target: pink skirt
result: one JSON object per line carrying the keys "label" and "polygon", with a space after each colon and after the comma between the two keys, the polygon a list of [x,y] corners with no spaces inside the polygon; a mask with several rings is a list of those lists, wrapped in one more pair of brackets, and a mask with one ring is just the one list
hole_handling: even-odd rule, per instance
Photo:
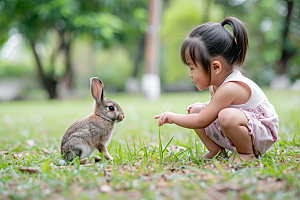
{"label": "pink skirt", "polygon": [[[257,109],[251,109],[243,110],[241,107],[240,109],[246,116],[248,120],[247,127],[249,131],[249,135],[251,136],[252,140],[253,147],[253,151],[256,156],[264,154],[277,140],[278,135],[279,123],[278,117],[276,113],[269,117],[265,117],[264,113],[257,112]],[[234,143],[233,145],[232,141],[223,134],[220,128],[220,124],[218,118],[214,122],[204,129],[208,137],[221,147],[230,150],[234,152],[235,150]]]}

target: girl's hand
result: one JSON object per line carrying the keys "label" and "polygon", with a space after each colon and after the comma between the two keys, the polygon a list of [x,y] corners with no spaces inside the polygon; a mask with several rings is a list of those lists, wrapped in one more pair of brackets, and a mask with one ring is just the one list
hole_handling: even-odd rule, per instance
{"label": "girl's hand", "polygon": [[191,105],[189,105],[186,109],[188,113],[189,114],[190,114],[190,110],[191,110],[193,106],[198,105],[202,105],[202,103],[200,102],[196,102],[198,103],[195,103]]}
{"label": "girl's hand", "polygon": [[163,113],[154,117],[154,119],[158,119],[158,126],[161,126],[166,123],[172,124],[174,123],[173,120],[174,113],[168,112],[164,112],[166,113]]}

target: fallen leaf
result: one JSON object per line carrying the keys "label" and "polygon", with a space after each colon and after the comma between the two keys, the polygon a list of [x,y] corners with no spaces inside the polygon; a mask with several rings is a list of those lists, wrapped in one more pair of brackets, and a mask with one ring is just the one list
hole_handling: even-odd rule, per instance
{"label": "fallen leaf", "polygon": [[107,185],[101,185],[99,188],[100,192],[106,193],[110,193],[112,190],[111,186]]}
{"label": "fallen leaf", "polygon": [[87,158],[83,158],[85,159],[80,160],[80,165],[84,165],[88,159]]}
{"label": "fallen leaf", "polygon": [[40,171],[36,168],[34,167],[20,167],[20,171],[22,172],[37,173]]}
{"label": "fallen leaf", "polygon": [[15,158],[22,159],[23,156],[26,155],[24,156],[29,156],[29,152],[19,152],[21,153],[16,153],[12,154],[12,157]]}
{"label": "fallen leaf", "polygon": [[36,144],[34,140],[25,140],[25,143],[30,146],[34,146]]}
{"label": "fallen leaf", "polygon": [[44,148],[40,148],[40,150],[44,152],[45,154],[49,154],[52,153],[48,150]]}

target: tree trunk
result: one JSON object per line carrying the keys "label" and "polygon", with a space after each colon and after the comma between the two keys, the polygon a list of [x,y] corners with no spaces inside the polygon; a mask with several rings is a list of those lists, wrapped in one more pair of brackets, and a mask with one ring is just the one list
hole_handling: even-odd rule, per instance
{"label": "tree trunk", "polygon": [[285,27],[283,33],[283,38],[282,51],[281,58],[277,63],[277,74],[279,75],[286,74],[287,72],[287,64],[289,60],[294,53],[294,50],[290,47],[292,47],[292,43],[291,45],[288,38],[288,33],[290,24],[290,20],[293,8],[293,1],[287,1],[288,7],[288,13],[286,17],[285,23]]}
{"label": "tree trunk", "polygon": [[71,42],[70,40],[66,47],[65,51],[66,63],[66,73],[64,79],[66,79],[66,87],[70,90],[72,90],[72,86],[73,74],[72,66],[71,66],[70,49]]}
{"label": "tree trunk", "polygon": [[59,87],[60,93],[63,97],[68,97],[72,95],[72,87],[73,73],[70,55],[71,37],[71,33],[69,32],[65,32],[58,30],[60,34],[62,42],[62,46],[61,50],[65,51],[64,52],[65,58],[65,72],[59,83]]}
{"label": "tree trunk", "polygon": [[134,63],[134,67],[132,77],[135,77],[136,78],[138,74],[139,68],[141,62],[144,58],[145,41],[145,35],[143,35],[139,41],[138,44],[137,52]]}
{"label": "tree trunk", "polygon": [[280,89],[289,88],[291,85],[290,80],[287,74],[287,64],[289,60],[291,57],[295,52],[293,45],[290,42],[288,36],[289,28],[290,24],[290,20],[293,8],[293,1],[286,1],[288,6],[288,11],[287,15],[285,19],[284,29],[282,35],[282,41],[283,39],[282,46],[282,51],[280,60],[277,61],[277,74],[273,79],[271,83],[271,87],[276,89]]}
{"label": "tree trunk", "polygon": [[159,70],[159,35],[161,8],[161,0],[149,0],[148,28],[146,34],[145,49],[145,73],[142,78],[142,82],[141,86],[143,92],[148,99],[154,100],[159,98],[161,90],[160,87],[160,78],[158,74]]}
{"label": "tree trunk", "polygon": [[70,43],[65,44],[64,52],[65,56],[65,71],[64,75],[60,81],[59,85],[60,90],[60,94],[65,97],[68,97],[72,95],[72,88],[73,72],[71,62],[70,53],[70,49],[71,41],[68,42]]}
{"label": "tree trunk", "polygon": [[57,87],[57,81],[55,80],[51,77],[44,79],[45,83],[45,87],[48,92],[49,96],[49,99],[56,99],[58,97],[57,94],[56,85]]}
{"label": "tree trunk", "polygon": [[48,76],[44,74],[40,60],[35,50],[35,44],[36,43],[32,42],[31,46],[35,57],[37,69],[38,71],[38,75],[42,83],[44,88],[45,88],[48,93],[49,97],[49,99],[53,99],[57,98],[57,93],[56,89],[57,81],[53,79],[53,77],[52,76]]}

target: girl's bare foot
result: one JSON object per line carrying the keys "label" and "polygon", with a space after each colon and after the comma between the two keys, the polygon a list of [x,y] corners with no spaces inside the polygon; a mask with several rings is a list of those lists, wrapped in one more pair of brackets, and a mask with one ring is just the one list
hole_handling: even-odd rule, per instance
{"label": "girl's bare foot", "polygon": [[217,154],[210,152],[206,153],[203,155],[204,160],[205,159],[211,159],[212,158]]}
{"label": "girl's bare foot", "polygon": [[[239,163],[243,161],[240,160],[240,158],[244,161],[246,161],[250,159],[251,160],[255,160],[255,155],[253,153],[249,154],[244,154],[238,153],[238,155],[235,153],[234,152],[230,157],[229,160],[235,162],[235,163]],[[233,161],[234,154],[235,154],[235,158]]]}

